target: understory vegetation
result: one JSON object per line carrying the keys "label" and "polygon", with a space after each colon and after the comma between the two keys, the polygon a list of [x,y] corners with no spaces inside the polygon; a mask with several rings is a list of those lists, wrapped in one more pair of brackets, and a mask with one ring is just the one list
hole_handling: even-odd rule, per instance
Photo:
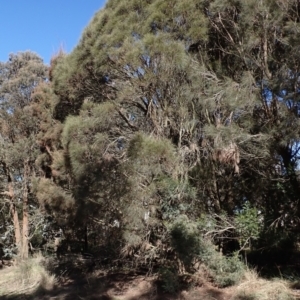
{"label": "understory vegetation", "polygon": [[[298,0],[211,0],[125,0],[108,0],[105,8],[96,13],[73,51],[68,54],[61,50],[53,57],[48,67],[37,54],[30,52],[11,54],[8,61],[0,63],[0,218],[0,254],[4,263],[14,259],[22,262],[19,266],[27,277],[19,281],[30,280],[36,271],[32,269],[30,256],[41,252],[46,257],[56,256],[61,263],[68,255],[78,254],[92,257],[91,269],[96,266],[108,270],[141,270],[149,275],[156,274],[161,286],[167,293],[176,293],[188,283],[196,285],[200,278],[219,288],[238,285],[239,293],[231,299],[293,299],[286,280],[296,281],[299,266],[300,192],[299,154],[300,148],[300,76],[300,6]],[[280,277],[265,294],[259,289],[266,284],[266,279],[255,277],[254,267],[261,276]],[[47,272],[51,283],[55,281]],[[253,278],[253,289],[249,277]]]}

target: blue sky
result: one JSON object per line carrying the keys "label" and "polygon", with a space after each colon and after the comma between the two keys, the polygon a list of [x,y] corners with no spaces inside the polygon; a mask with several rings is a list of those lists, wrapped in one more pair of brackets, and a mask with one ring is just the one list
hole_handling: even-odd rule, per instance
{"label": "blue sky", "polygon": [[105,5],[106,0],[53,0],[49,1],[41,0],[1,0],[0,13],[0,61],[7,61],[9,53],[15,53],[21,51],[30,50],[37,53],[43,58],[45,63],[49,63],[51,56],[57,52],[61,46],[66,52],[70,52],[77,44],[81,36],[82,31],[88,24],[95,13]]}

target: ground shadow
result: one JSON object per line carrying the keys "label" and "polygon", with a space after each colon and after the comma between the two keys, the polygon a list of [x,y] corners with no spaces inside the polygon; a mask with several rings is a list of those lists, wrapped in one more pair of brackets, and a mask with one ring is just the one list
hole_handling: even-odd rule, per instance
{"label": "ground shadow", "polygon": [[53,274],[55,274],[57,281],[56,285],[50,289],[45,289],[42,283],[40,285],[29,290],[24,290],[16,294],[7,295],[0,297],[0,300],[36,300],[40,299],[45,300],[71,300],[76,299],[99,300],[172,300],[185,299],[196,300],[200,299],[205,300],[216,300],[227,299],[226,294],[222,289],[218,289],[211,286],[207,286],[202,282],[196,285],[194,281],[191,289],[191,285],[186,283],[185,277],[180,278],[180,288],[173,294],[166,294],[162,282],[158,280],[158,277],[154,275],[147,276],[147,270],[142,271],[119,272],[117,268],[113,269],[106,269],[101,265],[97,265],[97,261],[72,257],[67,257],[64,259],[49,259],[46,268]]}
{"label": "ground shadow", "polygon": [[296,250],[292,250],[286,249],[287,250],[275,251],[265,251],[261,250],[257,251],[253,251],[247,254],[246,261],[249,266],[257,271],[259,275],[267,279],[277,278],[281,278],[291,280],[300,279],[300,252]]}

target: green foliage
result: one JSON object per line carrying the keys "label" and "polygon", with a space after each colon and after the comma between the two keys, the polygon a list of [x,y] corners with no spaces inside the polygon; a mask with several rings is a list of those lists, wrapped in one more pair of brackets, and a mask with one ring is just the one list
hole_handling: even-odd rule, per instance
{"label": "green foliage", "polygon": [[172,225],[170,232],[171,238],[171,242],[172,246],[178,255],[179,259],[182,261],[186,268],[191,268],[192,262],[196,255],[198,255],[201,248],[201,243],[198,234],[199,234],[198,229],[196,226],[196,223],[190,222],[186,216],[179,216],[176,220]]}
{"label": "green foliage", "polygon": [[[8,218],[13,226],[14,234],[14,243],[17,247],[17,254],[24,258],[28,258],[28,251],[29,235],[30,229],[36,225],[33,221],[37,212],[35,209],[37,202],[35,196],[32,191],[33,178],[37,171],[36,165],[34,163],[39,154],[39,148],[36,142],[39,129],[39,120],[37,115],[35,115],[31,106],[32,95],[36,86],[46,81],[47,77],[47,66],[44,65],[42,59],[36,54],[28,51],[15,54],[11,54],[8,61],[0,64],[0,133],[1,137],[0,158],[1,174],[3,183],[1,188],[2,200],[9,208],[10,213]],[[46,165],[46,160],[44,156],[38,163]],[[22,223],[18,220],[22,217]]]}
{"label": "green foliage", "polygon": [[258,240],[256,245],[258,249],[262,249],[266,253],[274,253],[276,257],[278,255],[279,261],[281,258],[285,259],[285,257],[280,257],[285,251],[290,252],[288,251],[293,251],[298,248],[297,247],[297,242],[298,236],[293,233],[288,231],[283,228],[281,228],[277,230],[272,228],[268,228],[261,232],[259,240]]}
{"label": "green foliage", "polygon": [[181,214],[192,214],[197,215],[198,208],[196,204],[195,206],[196,193],[195,189],[187,182],[181,182],[169,176],[163,175],[157,178],[156,185],[157,189],[161,198],[161,202],[160,204],[162,215],[163,220],[173,220],[177,218]]}
{"label": "green foliage", "polygon": [[114,115],[114,105],[110,103],[97,104],[87,103],[83,105],[80,116],[74,116],[68,117],[65,123],[63,132],[62,133],[62,144],[67,152],[69,157],[73,173],[78,181],[86,172],[88,170],[92,171],[101,161],[101,157],[105,152],[109,146],[110,141],[109,136],[109,132]]}
{"label": "green foliage", "polygon": [[138,169],[143,172],[147,172],[146,167],[148,170],[148,172],[152,172],[153,175],[157,175],[165,172],[170,174],[176,163],[175,151],[173,146],[168,139],[160,139],[145,135],[141,134],[137,134],[136,136],[131,139],[127,152],[129,157],[135,160],[135,162],[142,169]]}
{"label": "green foliage", "polygon": [[187,216],[181,216],[171,225],[170,233],[172,246],[187,270],[190,270],[195,260],[200,260],[205,266],[209,274],[213,280],[218,286],[223,287],[234,285],[240,281],[245,271],[245,266],[239,259],[238,255],[234,255],[227,257],[216,251],[215,247],[210,240],[202,238],[199,224],[188,220]]}
{"label": "green foliage", "polygon": [[209,256],[209,259],[205,261],[209,271],[215,283],[220,287],[225,287],[234,285],[240,282],[242,278],[245,271],[245,267],[243,263],[239,259],[238,255],[234,255],[231,257],[226,257],[217,252]]}
{"label": "green foliage", "polygon": [[[15,170],[12,178],[22,178],[23,163],[29,158],[32,174],[36,174],[35,196],[44,207],[74,214],[74,235],[88,227],[93,229],[96,244],[118,240],[118,245],[123,243],[136,251],[144,241],[154,246],[159,240],[168,243],[163,233],[167,226],[171,244],[181,262],[191,271],[195,258],[202,261],[218,285],[227,286],[237,281],[244,269],[236,256],[226,258],[216,252],[213,245],[203,238],[203,234],[215,241],[239,241],[240,247],[260,245],[282,247],[299,225],[298,196],[300,192],[298,170],[299,119],[298,102],[299,95],[298,68],[299,21],[297,1],[237,1],[121,0],[109,0],[105,8],[97,13],[85,30],[76,48],[69,54],[60,53],[51,60],[50,82],[43,82],[46,77],[46,69],[40,58],[31,53],[12,55],[8,63],[0,64],[1,134],[1,157],[5,184],[9,182],[8,170]],[[170,268],[163,272],[166,291],[177,290],[176,275]],[[112,238],[115,223],[120,225],[119,233]],[[14,180],[15,188],[22,190],[18,180]],[[196,222],[199,216],[205,216],[202,221]]]}
{"label": "green foliage", "polygon": [[234,221],[236,225],[236,229],[239,235],[240,239],[241,246],[246,246],[246,244],[251,245],[251,240],[256,240],[259,238],[262,228],[262,223],[259,217],[258,211],[255,207],[251,207],[249,202],[246,202],[240,211],[236,212],[236,215]]}
{"label": "green foliage", "polygon": [[35,184],[36,190],[36,196],[40,204],[45,208],[49,210],[53,209],[61,213],[65,212],[69,212],[74,204],[74,199],[71,194],[67,192],[60,187],[56,185],[52,180],[44,178],[40,178]]}
{"label": "green foliage", "polygon": [[28,51],[26,52],[22,52],[15,54],[10,54],[9,61],[6,63],[0,63],[1,74],[0,83],[1,83],[0,92],[2,101],[1,108],[8,109],[13,107],[11,106],[24,108],[25,106],[29,104],[31,98],[31,94],[35,86],[40,82],[44,81],[47,77],[47,67],[44,65],[42,59],[36,54]]}
{"label": "green foliage", "polygon": [[158,272],[159,274],[159,279],[160,279],[162,283],[162,287],[165,292],[170,293],[177,293],[180,287],[179,277],[176,271],[170,268],[165,267],[161,267]]}

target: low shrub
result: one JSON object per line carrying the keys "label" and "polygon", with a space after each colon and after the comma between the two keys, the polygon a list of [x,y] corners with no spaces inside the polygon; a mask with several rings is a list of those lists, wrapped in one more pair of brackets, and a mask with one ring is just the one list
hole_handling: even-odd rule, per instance
{"label": "low shrub", "polygon": [[185,267],[186,271],[192,270],[192,265],[194,261],[199,261],[204,264],[212,281],[219,287],[225,287],[233,285],[239,282],[245,271],[245,266],[236,253],[231,256],[225,256],[216,250],[215,246],[210,239],[203,237],[196,222],[193,222],[184,217],[180,217],[173,225],[170,231],[172,245],[179,259],[181,260]]}
{"label": "low shrub", "polygon": [[180,286],[179,277],[177,271],[173,269],[166,267],[161,267],[159,271],[159,278],[161,282],[161,285],[164,291],[170,293],[176,293],[178,290]]}
{"label": "low shrub", "polygon": [[245,271],[245,266],[240,260],[238,256],[236,255],[229,257],[224,256],[216,251],[209,258],[204,261],[213,280],[215,284],[219,287],[226,287],[234,285],[238,283],[242,278]]}

